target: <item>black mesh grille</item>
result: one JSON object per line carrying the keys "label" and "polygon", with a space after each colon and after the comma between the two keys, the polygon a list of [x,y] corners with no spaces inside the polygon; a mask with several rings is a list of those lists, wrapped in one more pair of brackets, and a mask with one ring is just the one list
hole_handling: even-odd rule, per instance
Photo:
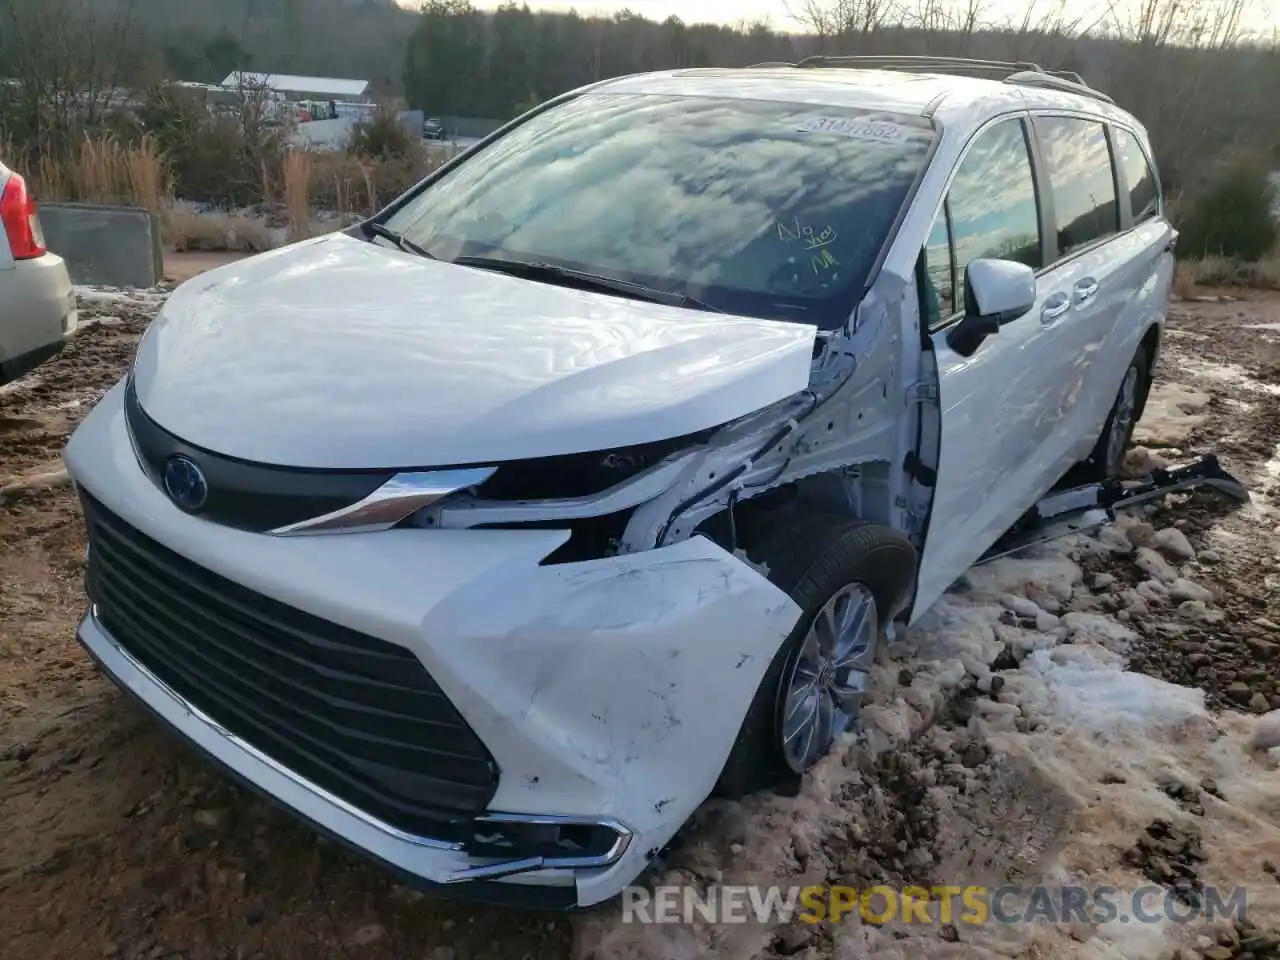
{"label": "black mesh grille", "polygon": [[406,832],[448,840],[463,839],[465,822],[486,807],[496,788],[497,769],[486,748],[410,651],[296,610],[195,565],[125,524],[87,495],[83,497],[90,542],[87,588],[101,624],[123,648],[180,695],[234,734],[293,771],[363,811]]}

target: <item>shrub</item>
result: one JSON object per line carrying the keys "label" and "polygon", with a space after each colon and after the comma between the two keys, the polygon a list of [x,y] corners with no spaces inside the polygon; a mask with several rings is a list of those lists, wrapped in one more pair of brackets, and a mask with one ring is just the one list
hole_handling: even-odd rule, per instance
{"label": "shrub", "polygon": [[369,216],[422,178],[443,161],[442,153],[426,150],[416,143],[406,155],[377,159],[356,156],[351,153],[318,153],[313,156],[310,184],[310,199],[314,207],[334,211],[341,215]]}
{"label": "shrub", "polygon": [[372,118],[356,125],[351,134],[348,145],[350,152],[363,157],[382,159],[407,156],[420,149],[421,137],[413,135],[391,110],[379,110]]}
{"label": "shrub", "polygon": [[199,97],[181,88],[164,85],[150,92],[139,111],[139,120],[167,157],[180,198],[231,208],[241,207],[271,199],[267,195],[283,178],[285,131],[266,122],[263,98],[247,90],[240,102],[231,108],[214,114]]}
{"label": "shrub", "polygon": [[1205,188],[1184,205],[1185,213],[1179,223],[1181,234],[1178,245],[1179,255],[1188,258],[1220,257],[1249,262],[1262,260],[1277,242],[1277,227],[1273,213],[1275,193],[1265,166],[1251,160],[1236,160],[1209,181]]}

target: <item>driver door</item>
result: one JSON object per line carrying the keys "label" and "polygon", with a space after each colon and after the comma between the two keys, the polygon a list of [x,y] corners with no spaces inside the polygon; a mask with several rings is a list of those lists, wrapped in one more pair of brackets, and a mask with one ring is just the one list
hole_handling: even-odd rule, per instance
{"label": "driver door", "polygon": [[941,435],[936,487],[923,554],[915,610],[922,611],[952,584],[1029,508],[1053,480],[1044,481],[1061,460],[1062,437],[1055,439],[1068,389],[1059,366],[1071,362],[1054,333],[1070,312],[1071,300],[1055,289],[1051,276],[1039,275],[1036,302],[1031,311],[986,338],[969,357],[958,353],[947,341],[964,305],[965,266],[977,258],[1002,258],[1021,262],[1040,270],[1044,265],[1044,242],[1025,117],[1002,118],[981,132],[970,144],[957,169],[926,249],[927,273],[939,306],[930,334],[938,370]]}

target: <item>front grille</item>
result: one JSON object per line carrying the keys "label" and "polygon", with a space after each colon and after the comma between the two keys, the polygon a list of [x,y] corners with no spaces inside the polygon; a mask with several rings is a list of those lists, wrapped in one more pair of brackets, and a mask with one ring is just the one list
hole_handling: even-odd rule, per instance
{"label": "front grille", "polygon": [[486,748],[410,651],[302,612],[203,569],[141,534],[87,495],[83,496],[90,545],[87,588],[100,622],[116,642],[168,686],[223,727],[294,772],[373,817],[408,833],[446,840],[463,840],[470,818],[485,809],[497,786],[497,769]]}

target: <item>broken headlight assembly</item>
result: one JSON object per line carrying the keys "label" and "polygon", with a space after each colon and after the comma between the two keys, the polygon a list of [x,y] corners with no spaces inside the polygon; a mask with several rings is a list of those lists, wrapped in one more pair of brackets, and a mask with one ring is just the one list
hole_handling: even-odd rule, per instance
{"label": "broken headlight assembly", "polygon": [[635,507],[659,495],[675,481],[685,461],[684,451],[691,451],[711,433],[707,432],[617,449],[500,463],[493,475],[471,491],[456,493],[413,514],[406,523],[419,528],[528,529],[570,529],[570,539],[543,561],[549,564],[575,562],[613,555]]}
{"label": "broken headlight assembly", "polygon": [[676,438],[613,450],[564,455],[498,464],[496,474],[478,488],[477,495],[480,499],[499,501],[521,501],[583,498],[601,493],[660,463],[667,457],[704,439],[703,435]]}

